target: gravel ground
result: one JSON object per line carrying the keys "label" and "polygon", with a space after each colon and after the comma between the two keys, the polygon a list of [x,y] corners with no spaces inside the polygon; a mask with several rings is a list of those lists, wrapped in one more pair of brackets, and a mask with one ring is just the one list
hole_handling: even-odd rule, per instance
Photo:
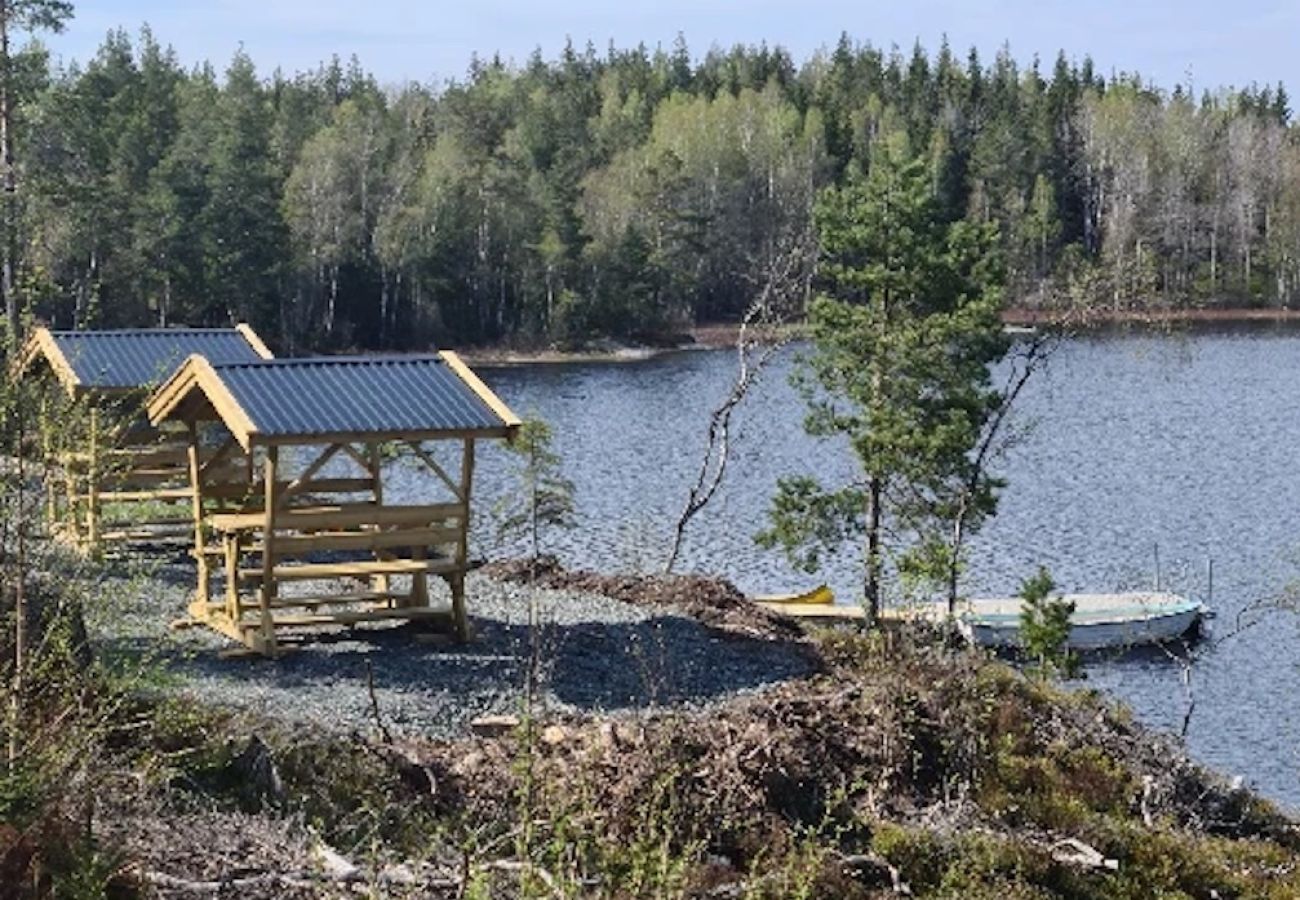
{"label": "gravel ground", "polygon": [[467,602],[474,639],[464,645],[427,639],[411,626],[383,626],[315,633],[277,661],[254,657],[222,658],[217,651],[236,645],[203,628],[169,630],[168,623],[180,617],[193,584],[192,568],[173,562],[130,578],[116,572],[104,581],[105,614],[91,618],[92,634],[108,649],[161,654],[171,675],[167,683],[202,702],[230,706],[279,719],[311,723],[345,731],[374,727],[367,668],[373,668],[375,695],[384,722],[393,732],[438,737],[463,736],[469,722],[481,715],[519,713],[531,647],[538,646],[542,710],[552,713],[636,711],[658,706],[699,706],[811,673],[812,663],[801,646],[786,641],[749,638],[712,628],[677,612],[641,607],[581,591],[536,589],[539,623],[535,642],[528,624],[528,588],[474,574],[467,580]]}

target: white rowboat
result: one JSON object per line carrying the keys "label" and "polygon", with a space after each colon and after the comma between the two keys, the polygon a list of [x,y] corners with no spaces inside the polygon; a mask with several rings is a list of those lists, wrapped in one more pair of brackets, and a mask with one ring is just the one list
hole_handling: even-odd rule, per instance
{"label": "white rowboat", "polygon": [[[1194,627],[1205,613],[1202,603],[1167,592],[1134,592],[1117,594],[1065,594],[1062,599],[1075,604],[1068,641],[1069,648],[1082,651],[1123,648],[1178,639]],[[988,647],[1007,648],[1020,646],[1019,626],[1022,601],[1018,598],[990,598],[966,601],[959,605],[955,616],[961,629],[973,643]],[[926,618],[946,617],[946,606],[925,609],[921,615]]]}
{"label": "white rowboat", "polygon": [[[1168,592],[1132,592],[1113,594],[1068,594],[1061,598],[1075,604],[1067,646],[1082,651],[1124,648],[1178,639],[1189,632],[1208,612],[1202,604]],[[961,602],[954,614],[958,627],[972,643],[992,648],[1013,648],[1021,645],[1019,631],[1022,600],[1016,597],[974,599]],[[861,606],[834,604],[818,590],[804,595],[759,598],[760,605],[771,610],[799,618],[824,619],[863,619],[863,610]],[[885,609],[881,614],[885,618],[943,622],[949,617],[946,602]]]}

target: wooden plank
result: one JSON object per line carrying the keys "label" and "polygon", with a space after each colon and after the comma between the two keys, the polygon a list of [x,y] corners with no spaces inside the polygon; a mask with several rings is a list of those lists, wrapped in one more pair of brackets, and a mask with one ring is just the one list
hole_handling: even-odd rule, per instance
{"label": "wooden plank", "polygon": [[[370,478],[339,478],[337,479],[321,479],[304,484],[300,494],[363,493],[370,489]],[[211,484],[205,488],[205,495],[219,499],[243,499],[263,489],[262,487],[243,481],[224,484]],[[276,483],[277,494],[292,482],[282,479]]]}
{"label": "wooden plank", "polygon": [[29,367],[37,356],[43,356],[68,394],[72,395],[83,386],[71,365],[59,349],[49,328],[42,326],[37,329],[29,339],[14,370],[18,376],[25,375]]}
{"label": "wooden plank", "polygon": [[460,535],[459,528],[422,528],[379,531],[360,531],[327,533],[304,535],[277,535],[274,544],[274,554],[280,557],[299,555],[316,552],[359,550],[374,550],[404,548],[428,548],[458,542]]}
{"label": "wooden plank", "polygon": [[339,445],[357,464],[361,468],[369,474],[373,480],[376,470],[373,468],[371,459],[364,455],[350,444]]}
{"label": "wooden plank", "polygon": [[165,542],[182,541],[187,545],[191,539],[188,523],[178,523],[181,527],[174,531],[165,532],[145,529],[110,530],[101,532],[99,540],[107,543],[153,541]]}
{"label": "wooden plank", "polygon": [[472,389],[477,396],[502,420],[511,433],[521,424],[521,420],[504,403],[461,359],[454,351],[444,350],[438,354],[453,372]]}
{"label": "wooden plank", "polygon": [[77,495],[78,500],[90,500],[99,504],[106,503],[148,501],[172,501],[189,500],[194,495],[191,487],[183,488],[165,488],[150,490],[94,490],[90,493]]}
{"label": "wooden plank", "polygon": [[[383,474],[383,463],[380,445],[376,443],[365,446],[368,471],[372,478],[372,492],[378,508],[382,508],[384,504]],[[383,574],[372,577],[371,585],[376,591],[388,592],[391,586],[391,580],[389,574]],[[394,605],[402,605],[393,600]]]}
{"label": "wooden plank", "polygon": [[406,594],[375,590],[366,590],[333,594],[326,594],[279,596],[273,608],[277,609],[301,608],[343,604],[372,603],[404,598]]}
{"label": "wooden plank", "polygon": [[[305,486],[310,483],[313,477],[341,450],[343,445],[334,444],[326,448],[302,473],[287,484],[281,493],[279,502],[281,506],[296,493],[305,490]],[[367,479],[367,487],[369,487],[369,479]]]}
{"label": "wooden plank", "polygon": [[270,350],[252,328],[248,323],[238,323],[235,327],[236,331],[240,333],[258,355],[264,359],[269,360],[275,358]]}
{"label": "wooden plank", "polygon": [[469,635],[464,586],[464,574],[467,561],[470,501],[475,459],[475,441],[466,438],[462,452],[461,483],[460,496],[467,512],[462,518],[458,545],[455,556],[457,571],[450,581],[455,631],[458,640],[464,641],[468,640]]}
{"label": "wooden plank", "polygon": [[268,448],[264,465],[265,505],[262,538],[264,548],[259,591],[260,613],[260,636],[267,645],[274,647],[275,643],[274,625],[270,608],[276,597],[278,584],[274,563],[274,522],[278,500],[277,479],[278,448]]}
{"label": "wooden plank", "polygon": [[[208,479],[219,471],[219,466],[229,458],[229,454],[239,447],[238,442],[232,437],[226,440],[216,451],[210,453],[205,460],[201,455],[201,464],[200,474],[204,481]],[[251,481],[251,477],[247,475],[244,460],[236,460],[232,463],[239,468],[247,481]],[[197,442],[197,431],[192,440],[192,444]]]}
{"label": "wooden plank", "polygon": [[89,436],[90,458],[88,464],[87,485],[88,489],[87,500],[87,534],[90,545],[94,546],[98,542],[99,524],[99,474],[98,461],[99,421],[97,404],[90,407],[90,432]]}
{"label": "wooden plank", "polygon": [[[192,534],[196,551],[201,551],[206,541],[203,519],[204,506],[203,487],[203,467],[197,424],[191,419],[185,423],[189,439],[187,449],[187,464],[190,481],[191,519]],[[197,579],[196,596],[206,604],[210,599],[210,574],[208,557],[201,552],[196,552],[194,556],[197,568]]]}
{"label": "wooden plank", "polygon": [[127,479],[152,480],[173,479],[177,477],[188,477],[188,462],[179,464],[162,466],[152,465],[144,466],[134,465],[123,469],[120,475],[115,474],[108,479],[115,483],[119,483]]}
{"label": "wooden plank", "polygon": [[451,613],[447,610],[424,607],[400,607],[392,609],[385,609],[350,611],[340,610],[327,613],[280,616],[275,617],[276,627],[303,627],[321,625],[343,625],[348,626],[366,622],[420,620],[451,618]]}
{"label": "wooden plank", "polygon": [[197,354],[192,354],[153,394],[148,402],[147,414],[151,422],[157,425],[175,417],[198,414],[199,410],[185,410],[194,405],[186,401],[198,391],[206,405],[201,408],[205,416],[208,409],[217,416],[245,450],[250,449],[252,440],[257,432],[256,425],[221,380],[209,361]]}
{"label": "wooden plank", "polygon": [[237,577],[242,581],[252,581],[263,580],[269,577],[275,580],[305,580],[353,577],[365,577],[382,574],[397,575],[414,575],[424,573],[445,573],[454,571],[457,564],[452,560],[420,560],[399,559],[333,563],[307,563],[248,569],[239,569]]}
{"label": "wooden plank", "polygon": [[[281,510],[276,513],[275,526],[277,530],[332,531],[369,526],[431,525],[462,517],[466,508],[458,504],[436,504],[382,507],[367,504],[356,506],[332,505]],[[210,516],[211,527],[225,531],[244,530],[255,527],[262,521],[259,513],[223,513]]]}
{"label": "wooden plank", "polygon": [[424,464],[428,468],[437,476],[458,500],[464,501],[464,497],[458,485],[450,477],[435,459],[416,442],[408,441],[407,445]]}

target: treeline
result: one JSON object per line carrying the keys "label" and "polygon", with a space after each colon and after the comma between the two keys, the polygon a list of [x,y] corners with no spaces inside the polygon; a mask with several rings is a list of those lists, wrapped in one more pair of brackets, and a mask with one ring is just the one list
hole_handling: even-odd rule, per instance
{"label": "treeline", "polygon": [[135,40],[114,32],[86,66],[53,70],[38,46],[17,58],[18,285],[34,314],[63,326],[108,327],[249,320],[285,350],[411,347],[505,340],[569,341],[664,332],[741,315],[779,259],[807,240],[815,194],[869,167],[871,146],[883,134],[905,132],[912,153],[925,158],[943,216],[999,224],[1012,303],[1081,303],[1111,307],[1289,304],[1300,289],[1300,144],[1283,87],[1193,94],[1184,86],[1165,92],[1130,76],[1103,78],[1090,63],[1059,58],[1050,73],[1019,66],[1005,50],[987,64],[975,54],[886,52],[848,39],[798,65],[782,48],[740,47],[694,59],[683,42],[665,50],[568,48],[554,61],[535,55],[520,67],[475,59],[463,80],[386,89],[357,65],[333,62],[311,73],[262,77],[241,53],[220,76],[209,64],[188,70],[146,30]]}

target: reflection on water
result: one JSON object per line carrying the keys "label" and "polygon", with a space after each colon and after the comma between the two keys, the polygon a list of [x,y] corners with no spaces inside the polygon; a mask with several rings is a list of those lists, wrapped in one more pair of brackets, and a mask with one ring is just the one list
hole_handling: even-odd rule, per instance
{"label": "reflection on water", "polygon": [[[1119,335],[1074,341],[1061,348],[1048,373],[1026,391],[1017,424],[1028,429],[1003,466],[1009,481],[998,516],[975,540],[968,583],[971,593],[1008,593],[1041,563],[1049,567],[1063,591],[1098,591],[1150,585],[1158,545],[1166,585],[1203,598],[1205,561],[1215,560],[1214,601],[1222,633],[1245,605],[1275,595],[1300,571],[1294,551],[1300,543],[1300,337],[1285,332],[1256,330],[1191,336]],[[726,393],[735,360],[730,352],[699,350],[640,363],[524,367],[484,371],[485,377],[519,413],[540,415],[554,427],[556,448],[577,488],[580,527],[546,541],[570,563],[602,569],[652,569],[662,562],[672,524],[696,470],[710,408]],[[723,574],[750,592],[797,590],[825,578],[844,599],[859,596],[859,549],[847,546],[817,577],[793,571],[778,554],[760,550],[753,542],[779,475],[807,472],[833,484],[853,473],[846,448],[812,440],[802,433],[803,405],[786,380],[793,359],[787,353],[762,379],[738,414],[734,462],[725,486],[689,532],[680,567]],[[1210,651],[1195,673],[1196,707],[1188,742],[1200,759],[1247,779],[1275,798],[1300,807],[1297,624],[1281,614]],[[1121,696],[1149,724],[1176,729],[1185,709],[1179,670],[1157,653],[1099,662],[1089,667],[1090,684]],[[503,450],[482,451],[476,488],[485,507],[508,486]],[[503,553],[486,521],[478,522],[476,553]]]}

